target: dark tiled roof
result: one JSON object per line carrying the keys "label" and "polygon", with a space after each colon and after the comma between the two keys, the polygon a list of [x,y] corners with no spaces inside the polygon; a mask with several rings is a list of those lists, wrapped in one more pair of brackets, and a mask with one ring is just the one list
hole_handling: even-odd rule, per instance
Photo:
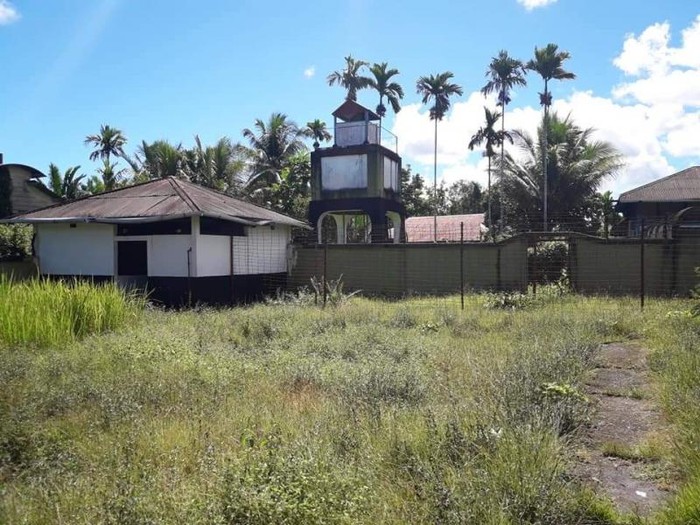
{"label": "dark tiled roof", "polygon": [[[479,241],[481,238],[481,228],[484,218],[484,214],[466,214],[462,215],[437,216],[437,242],[460,242],[460,224],[464,223],[464,241]],[[434,229],[434,216],[421,216],[407,218],[405,224],[407,241],[411,243],[416,242],[435,242]]]}
{"label": "dark tiled roof", "polygon": [[130,220],[137,222],[141,219],[145,221],[164,220],[180,217],[197,216],[207,216],[250,225],[277,224],[306,227],[305,224],[292,218],[234,198],[219,192],[180,179],[169,177],[75,200],[69,203],[52,206],[8,219],[12,222],[41,222],[79,220],[101,222],[119,222]]}
{"label": "dark tiled roof", "polygon": [[619,203],[650,202],[671,202],[700,201],[700,167],[695,166],[628,191],[621,194],[619,198]]}

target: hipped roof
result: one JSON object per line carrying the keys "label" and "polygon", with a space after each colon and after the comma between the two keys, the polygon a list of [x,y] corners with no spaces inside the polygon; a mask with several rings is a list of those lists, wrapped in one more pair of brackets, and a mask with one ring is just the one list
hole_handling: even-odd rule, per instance
{"label": "hipped roof", "polygon": [[208,188],[173,177],[169,177],[82,198],[63,204],[59,204],[7,219],[3,222],[31,223],[54,222],[82,222],[127,223],[152,222],[194,216],[211,217],[252,226],[275,224],[309,228],[306,224],[285,215],[242,201]]}
{"label": "hipped roof", "polygon": [[628,191],[621,194],[618,201],[621,204],[640,202],[673,202],[700,201],[700,167],[695,166]]}

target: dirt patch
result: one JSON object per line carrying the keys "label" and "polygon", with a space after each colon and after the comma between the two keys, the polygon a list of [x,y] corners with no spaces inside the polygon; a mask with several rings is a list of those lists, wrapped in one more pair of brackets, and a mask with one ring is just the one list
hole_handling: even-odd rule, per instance
{"label": "dirt patch", "polygon": [[[575,470],[575,475],[599,494],[608,496],[620,511],[646,516],[663,504],[669,494],[654,476],[650,476],[650,465],[658,461],[655,457],[639,455],[638,451],[648,442],[649,438],[664,430],[664,421],[653,395],[646,360],[648,352],[639,345],[631,343],[612,343],[602,345],[596,360],[597,368],[592,371],[586,386],[587,393],[593,404],[593,412],[590,423],[584,432]],[[639,457],[627,458],[627,454],[634,456],[635,452]]]}

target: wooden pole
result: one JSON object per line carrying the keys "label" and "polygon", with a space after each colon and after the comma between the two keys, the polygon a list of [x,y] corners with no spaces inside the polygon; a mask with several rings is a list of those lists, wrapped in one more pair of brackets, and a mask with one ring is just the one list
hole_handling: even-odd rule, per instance
{"label": "wooden pole", "polygon": [[460,283],[461,305],[461,310],[464,310],[464,223],[460,221]]}

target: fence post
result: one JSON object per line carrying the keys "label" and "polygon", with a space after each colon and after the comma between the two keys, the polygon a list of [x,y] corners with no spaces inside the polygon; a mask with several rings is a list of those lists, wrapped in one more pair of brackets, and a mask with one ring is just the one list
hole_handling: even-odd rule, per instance
{"label": "fence post", "polygon": [[322,279],[323,293],[323,307],[325,308],[327,300],[327,269],[328,249],[328,245],[327,240],[324,244],[323,267],[323,275]]}
{"label": "fence post", "polygon": [[537,241],[534,242],[533,249],[533,259],[532,257],[533,265],[532,271],[533,285],[533,296],[537,297],[536,296],[537,290]]}
{"label": "fence post", "polygon": [[460,283],[461,305],[461,310],[464,310],[464,254],[464,223],[460,221]]}
{"label": "fence post", "polygon": [[644,220],[642,217],[641,222],[640,245],[640,307],[643,311],[645,300],[645,234],[645,227]]}

